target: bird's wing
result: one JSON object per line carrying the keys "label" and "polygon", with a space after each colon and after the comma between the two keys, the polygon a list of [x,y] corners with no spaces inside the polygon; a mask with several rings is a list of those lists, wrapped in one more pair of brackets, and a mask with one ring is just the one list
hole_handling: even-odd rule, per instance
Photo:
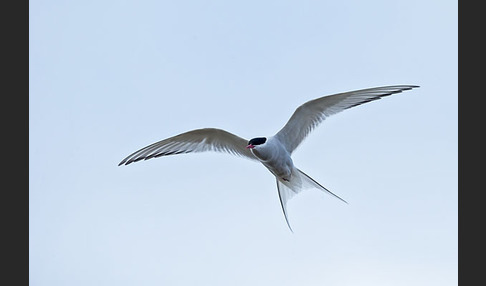
{"label": "bird's wing", "polygon": [[257,160],[249,150],[245,148],[247,144],[247,140],[244,139],[221,129],[209,128],[194,130],[177,135],[152,144],[141,149],[133,153],[121,161],[118,165],[129,164],[143,159],[145,160],[162,156],[185,153],[211,151],[223,152],[255,160]]}
{"label": "bird's wing", "polygon": [[326,118],[332,115],[352,107],[360,105],[364,103],[379,99],[382,97],[419,87],[412,85],[397,85],[395,86],[388,86],[365,89],[326,96],[309,101],[298,107],[284,127],[275,135],[284,145],[289,153],[293,152],[313,129]]}

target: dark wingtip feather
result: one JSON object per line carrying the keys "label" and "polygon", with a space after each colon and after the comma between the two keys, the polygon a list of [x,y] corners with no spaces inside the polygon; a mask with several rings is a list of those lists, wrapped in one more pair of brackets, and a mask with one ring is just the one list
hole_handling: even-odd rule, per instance
{"label": "dark wingtip feather", "polygon": [[405,85],[400,89],[403,90],[410,90],[414,88],[418,88],[421,86],[415,85]]}

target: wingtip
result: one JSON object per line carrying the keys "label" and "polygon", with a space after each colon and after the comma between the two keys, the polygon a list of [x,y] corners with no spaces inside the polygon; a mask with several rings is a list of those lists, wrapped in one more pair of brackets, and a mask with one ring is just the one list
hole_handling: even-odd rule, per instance
{"label": "wingtip", "polygon": [[119,166],[123,165],[127,165],[131,163],[132,162],[127,162],[127,160],[125,159],[121,161],[118,165]]}
{"label": "wingtip", "polygon": [[417,85],[406,85],[407,88],[408,86],[407,90],[409,90],[414,88],[418,88],[421,86]]}
{"label": "wingtip", "polygon": [[396,85],[398,86],[394,86],[400,90],[398,92],[410,90],[415,88],[419,88],[421,86],[415,85]]}

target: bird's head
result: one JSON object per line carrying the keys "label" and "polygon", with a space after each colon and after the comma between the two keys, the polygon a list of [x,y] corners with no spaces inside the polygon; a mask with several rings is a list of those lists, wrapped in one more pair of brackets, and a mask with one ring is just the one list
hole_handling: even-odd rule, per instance
{"label": "bird's head", "polygon": [[264,145],[267,140],[267,138],[263,137],[256,137],[258,138],[254,138],[250,140],[249,139],[248,145],[246,147],[247,149],[251,149],[258,148],[260,146]]}

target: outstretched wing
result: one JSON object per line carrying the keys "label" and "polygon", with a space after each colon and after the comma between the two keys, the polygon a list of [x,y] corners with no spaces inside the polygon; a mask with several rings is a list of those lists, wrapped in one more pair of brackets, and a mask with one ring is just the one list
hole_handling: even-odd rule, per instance
{"label": "outstretched wing", "polygon": [[174,136],[152,144],[141,149],[133,153],[121,161],[118,165],[129,164],[143,159],[145,160],[162,156],[185,153],[212,151],[223,152],[255,160],[257,160],[249,150],[245,148],[247,144],[247,140],[221,129],[209,128],[194,130]]}
{"label": "outstretched wing", "polygon": [[309,101],[298,107],[284,127],[275,135],[284,145],[289,153],[293,152],[313,129],[326,118],[343,110],[393,94],[419,87],[412,85],[397,85],[395,86],[388,86],[365,89],[326,96]]}

